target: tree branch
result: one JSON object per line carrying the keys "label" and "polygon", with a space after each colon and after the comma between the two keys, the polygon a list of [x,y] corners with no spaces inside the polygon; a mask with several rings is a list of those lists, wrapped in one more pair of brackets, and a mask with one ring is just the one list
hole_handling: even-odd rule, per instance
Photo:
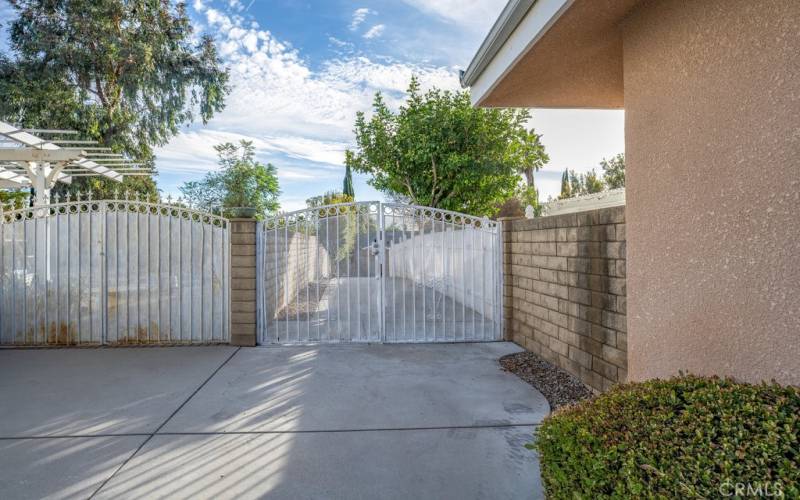
{"label": "tree branch", "polygon": [[435,206],[434,200],[435,198],[435,192],[437,187],[438,179],[436,163],[434,156],[431,157],[432,166],[433,180],[431,188],[431,206]]}
{"label": "tree branch", "polygon": [[[414,193],[413,189],[409,181],[408,177],[404,177],[403,179],[404,183],[405,186],[411,199],[416,201],[416,197]],[[400,168],[400,164],[399,160],[396,160],[396,164],[398,172],[399,172]]]}

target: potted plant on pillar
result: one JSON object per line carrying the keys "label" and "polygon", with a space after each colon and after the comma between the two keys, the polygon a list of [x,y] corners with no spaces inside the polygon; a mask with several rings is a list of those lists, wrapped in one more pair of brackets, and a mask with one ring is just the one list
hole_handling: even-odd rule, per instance
{"label": "potted plant on pillar", "polygon": [[280,193],[275,167],[271,164],[264,165],[256,160],[254,147],[251,141],[242,140],[239,144],[225,143],[215,146],[219,159],[220,171],[207,173],[203,180],[185,183],[180,189],[182,193],[192,205],[211,211],[218,212],[227,218],[260,218],[267,214],[273,213],[279,208],[278,197]]}

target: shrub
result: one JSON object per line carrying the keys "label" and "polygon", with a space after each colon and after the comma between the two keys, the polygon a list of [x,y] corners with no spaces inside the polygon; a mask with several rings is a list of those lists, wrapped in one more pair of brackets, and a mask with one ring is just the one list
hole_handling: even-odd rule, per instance
{"label": "shrub", "polygon": [[725,379],[685,376],[677,378],[619,385],[604,395],[556,411],[542,423],[531,447],[539,452],[542,476],[548,498],[716,498],[735,495],[737,485],[744,491],[770,493],[774,496],[781,490],[784,498],[797,498],[800,494],[800,444],[798,440],[800,416],[800,389],[773,384],[747,385]]}

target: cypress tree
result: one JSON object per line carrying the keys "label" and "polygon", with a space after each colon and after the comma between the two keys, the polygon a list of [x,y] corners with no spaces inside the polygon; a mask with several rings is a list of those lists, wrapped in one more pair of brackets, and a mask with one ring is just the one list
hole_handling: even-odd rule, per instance
{"label": "cypress tree", "polygon": [[343,185],[343,194],[350,196],[353,200],[355,197],[352,179],[352,174],[350,164],[346,164],[346,171],[344,180]]}
{"label": "cypress tree", "polygon": [[561,190],[560,199],[566,199],[572,197],[570,178],[568,170],[565,170],[562,176],[561,185]]}

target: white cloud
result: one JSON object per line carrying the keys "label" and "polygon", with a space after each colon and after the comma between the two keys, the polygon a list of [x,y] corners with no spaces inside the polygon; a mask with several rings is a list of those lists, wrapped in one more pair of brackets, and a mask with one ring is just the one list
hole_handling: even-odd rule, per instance
{"label": "white cloud", "polygon": [[347,42],[344,41],[332,36],[328,36],[328,41],[333,45],[340,48],[344,48],[352,45],[351,43]]}
{"label": "white cloud", "polygon": [[[226,108],[202,128],[197,124],[179,135],[166,146],[157,150],[157,166],[164,175],[159,182],[167,189],[188,179],[196,179],[203,173],[217,168],[215,144],[243,139],[253,140],[259,160],[276,164],[284,193],[281,200],[285,208],[293,204],[288,199],[304,200],[306,191],[324,190],[339,185],[343,174],[344,151],[353,141],[352,129],[357,111],[370,111],[374,92],[382,91],[390,106],[395,107],[402,103],[411,75],[417,75],[423,87],[458,88],[457,72],[453,67],[400,61],[384,57],[353,55],[353,50],[343,50],[336,57],[313,66],[298,51],[251,20],[206,6],[201,14],[205,23],[196,30],[215,34],[221,56],[230,71],[231,94],[226,98]],[[328,39],[333,46],[340,46],[332,39]]]}
{"label": "white cloud", "polygon": [[[214,118],[210,126],[220,130],[243,132],[252,136],[301,137],[324,142],[346,143],[351,140],[351,131],[357,111],[369,109],[374,93],[378,90],[393,94],[404,91],[412,74],[418,75],[423,85],[456,88],[459,83],[455,70],[445,67],[425,66],[388,60],[378,61],[365,57],[342,57],[325,62],[316,70],[312,70],[296,51],[266,30],[250,27],[213,9],[208,9],[205,14],[210,30],[220,34],[218,40],[221,53],[230,69],[232,91],[227,100],[226,109]],[[330,151],[324,148],[308,154],[314,158],[325,157],[331,159]]]}
{"label": "white cloud", "polygon": [[[276,158],[289,158],[325,164],[338,165],[343,163],[345,143],[333,141],[320,141],[299,137],[250,136],[246,134],[209,129],[202,129],[184,132],[171,141],[169,145],[156,150],[159,171],[173,173],[200,173],[218,169],[217,154],[213,146],[225,142],[237,143],[241,140],[251,141],[256,150],[257,157],[264,162],[276,162]],[[311,179],[315,177],[312,172],[288,168],[280,164],[279,176],[294,179]],[[322,165],[315,168],[329,168]]]}
{"label": "white cloud", "polygon": [[417,75],[423,88],[435,87],[453,90],[460,88],[456,70],[452,68],[442,67],[418,66],[395,61],[376,62],[366,57],[362,56],[353,58],[332,60],[324,64],[321,78],[333,87],[340,86],[346,88],[354,86],[374,89],[369,92],[370,98],[376,89],[390,94],[388,98],[390,102],[394,98],[402,99],[399,93],[405,92],[412,76]]}
{"label": "white cloud", "polygon": [[351,22],[348,28],[352,31],[355,31],[365,20],[368,15],[373,15],[377,13],[369,8],[357,8],[353,13]]}
{"label": "white cloud", "polygon": [[365,33],[364,32],[363,38],[367,39],[371,39],[379,37],[382,35],[385,29],[385,24],[378,24],[373,26]]}
{"label": "white cloud", "polygon": [[451,22],[479,33],[487,33],[506,3],[498,0],[402,0],[407,4],[425,13],[433,14],[446,21]]}

